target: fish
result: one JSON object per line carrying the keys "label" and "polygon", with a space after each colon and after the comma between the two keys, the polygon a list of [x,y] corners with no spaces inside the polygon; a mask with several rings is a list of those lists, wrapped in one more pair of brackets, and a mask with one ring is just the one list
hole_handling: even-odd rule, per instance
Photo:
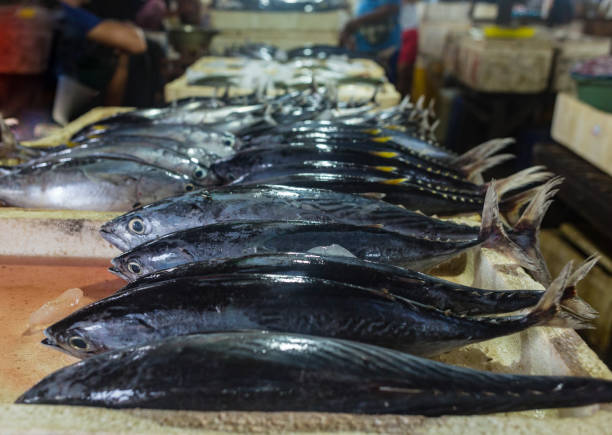
{"label": "fish", "polygon": [[94,157],[80,157],[25,166],[9,170],[0,174],[0,201],[9,206],[45,209],[60,209],[106,211],[128,211],[135,207],[171,196],[194,190],[198,185],[191,178],[156,167],[129,160]]}
{"label": "fish", "polygon": [[228,132],[216,131],[204,126],[196,125],[172,124],[127,124],[123,123],[118,125],[98,123],[91,126],[91,133],[88,135],[74,135],[71,139],[71,144],[78,145],[78,142],[83,142],[93,138],[113,136],[137,136],[147,138],[152,137],[160,139],[167,139],[177,141],[186,145],[208,149],[221,156],[227,156],[231,154],[234,149],[241,146],[240,140],[234,135]]}
{"label": "fish", "polygon": [[170,150],[186,156],[196,163],[207,168],[216,162],[231,157],[234,152],[231,148],[223,146],[217,146],[213,144],[194,144],[190,142],[183,142],[172,139],[147,136],[125,135],[115,135],[111,134],[98,137],[91,138],[84,142],[79,143],[75,143],[72,149],[98,147],[119,147],[123,146],[130,147],[157,147]]}
{"label": "fish", "polygon": [[15,402],[19,404],[48,404],[127,408],[171,409],[210,411],[284,411],[339,412],[361,414],[468,415],[518,411],[532,409],[571,407],[612,401],[612,381],[582,377],[499,374],[448,365],[389,349],[350,341],[293,334],[258,331],[239,331],[176,337],[144,346],[117,350],[86,359],[52,373],[24,393]]}
{"label": "fish", "polygon": [[[189,263],[160,271],[144,276],[120,289],[116,292],[125,292],[146,284],[180,278],[243,274],[271,274],[285,276],[301,276],[345,283],[373,289],[429,306],[444,312],[448,311],[455,315],[478,316],[512,312],[531,307],[536,305],[545,292],[541,290],[488,290],[461,285],[429,275],[407,269],[346,256],[328,255],[321,255],[310,253],[275,253],[273,254],[258,254],[232,259],[214,259],[204,262]],[[588,304],[577,297],[575,291],[577,283],[588,273],[598,260],[598,256],[592,256],[572,274],[566,285],[561,304],[562,309],[566,308],[586,321],[593,320],[597,315]]]}
{"label": "fish", "polygon": [[[490,317],[462,317],[385,292],[361,286],[311,277],[270,274],[236,274],[180,277],[141,285],[100,300],[79,310],[45,329],[46,344],[81,358],[116,349],[147,344],[172,336],[219,331],[246,330],[265,330],[313,335],[351,340],[393,348],[417,355],[432,356],[469,344],[521,331],[533,326],[546,324],[557,316],[571,270],[570,263],[526,314]],[[575,327],[575,322],[567,321],[567,327]]]}
{"label": "fish", "polygon": [[[355,149],[325,145],[309,146],[288,146],[250,148],[241,151],[229,158],[216,162],[212,167],[213,172],[224,182],[242,183],[253,178],[274,178],[282,176],[281,169],[290,166],[311,165],[322,162],[351,164],[371,168],[361,175],[354,173],[355,177],[366,177],[375,171],[374,180],[382,176],[381,172],[386,172],[389,179],[392,173],[398,173],[397,179],[432,189],[466,195],[484,196],[488,185],[478,185],[443,167],[434,165],[418,160],[407,161],[396,152],[379,150]],[[551,173],[545,171],[543,166],[534,166],[497,182],[500,196],[504,196],[507,192],[523,190],[527,187],[552,177]],[[309,168],[305,167],[302,173],[308,173]],[[330,167],[330,173],[334,173]]]}
{"label": "fish", "polygon": [[307,221],[275,221],[229,222],[203,226],[168,234],[141,245],[113,259],[111,271],[126,280],[131,281],[153,272],[186,263],[220,257],[239,257],[255,253],[290,252],[305,252],[317,247],[334,244],[341,246],[358,258],[406,267],[416,270],[424,271],[444,262],[465,251],[483,246],[495,249],[510,256],[527,269],[537,268],[538,264],[526,256],[521,248],[509,239],[499,217],[495,187],[491,186],[488,192],[481,226],[478,238],[464,240],[448,239],[434,240],[426,238],[422,234],[406,235],[387,230],[378,226],[361,226],[339,223],[326,223]]}
{"label": "fish", "polygon": [[[455,192],[440,191],[432,187],[408,181],[404,178],[379,181],[365,177],[349,176],[332,172],[328,173],[301,173],[258,180],[258,184],[282,185],[296,187],[325,189],[345,193],[358,194],[381,200],[429,215],[448,216],[466,213],[477,213],[483,209],[485,197],[481,195],[468,195]],[[507,196],[500,201],[500,209],[512,223],[516,223],[512,218],[516,219],[522,207],[531,201],[535,192],[531,189],[512,196]],[[241,184],[239,180],[236,185]]]}
{"label": "fish", "polygon": [[269,135],[254,139],[256,143],[264,144],[272,140],[279,141],[320,138],[323,142],[354,141],[384,144],[394,149],[449,165],[453,165],[459,168],[463,165],[474,164],[493,155],[514,142],[512,138],[493,139],[476,146],[461,156],[432,142],[417,138],[417,132],[406,132],[394,127],[389,128],[383,127],[369,128],[362,125],[350,126],[342,123],[331,121],[305,121],[275,128]]}
{"label": "fish", "polygon": [[233,258],[255,253],[290,252],[304,252],[316,247],[336,244],[341,246],[359,258],[392,264],[417,270],[427,270],[467,250],[481,245],[486,239],[459,241],[440,241],[428,240],[418,236],[407,236],[376,227],[368,227],[337,223],[324,223],[308,221],[254,221],[250,222],[232,222],[213,224],[172,233],[141,245],[113,259],[111,271],[122,278],[130,281],[147,274],[186,263],[220,257]]}
{"label": "fish", "polygon": [[115,142],[109,141],[86,143],[80,146],[48,154],[33,160],[29,160],[25,165],[29,165],[80,157],[108,157],[127,160],[132,160],[171,171],[176,173],[185,175],[198,181],[200,185],[217,184],[217,177],[206,167],[199,164],[191,158],[172,149],[149,142],[145,139],[139,138],[132,141]]}
{"label": "fish", "polygon": [[417,235],[433,239],[476,240],[480,229],[433,218],[385,202],[361,196],[313,188],[302,188],[277,185],[250,185],[245,186],[225,186],[211,187],[164,199],[158,202],[144,206],[117,217],[101,226],[100,233],[103,238],[121,250],[125,251],[170,233],[210,224],[233,221],[282,220],[303,220],[344,223],[357,225],[376,226],[408,235]]}

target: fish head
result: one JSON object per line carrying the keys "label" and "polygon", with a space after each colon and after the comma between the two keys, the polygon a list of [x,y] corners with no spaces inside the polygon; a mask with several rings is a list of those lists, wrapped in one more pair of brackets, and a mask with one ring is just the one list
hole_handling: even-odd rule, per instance
{"label": "fish head", "polygon": [[68,354],[77,358],[84,359],[103,352],[107,350],[100,335],[104,335],[105,325],[96,323],[97,316],[93,315],[94,310],[86,307],[49,326],[44,332],[45,338],[41,343],[45,345]]}
{"label": "fish head", "polygon": [[132,282],[159,269],[156,265],[155,256],[149,257],[147,249],[137,249],[139,250],[130,251],[111,260],[113,267],[109,268],[110,272],[129,282]]}
{"label": "fish head", "polygon": [[102,225],[100,229],[100,235],[110,243],[119,249],[125,251],[148,241],[149,239],[148,235],[153,232],[153,227],[146,213],[141,213],[141,208],[117,217]]}
{"label": "fish head", "polygon": [[209,207],[213,202],[213,197],[205,190],[198,190],[181,195],[167,198],[157,202],[137,208],[113,219],[101,226],[100,233],[103,238],[124,252],[165,235],[177,231],[210,223],[213,216],[209,212]]}

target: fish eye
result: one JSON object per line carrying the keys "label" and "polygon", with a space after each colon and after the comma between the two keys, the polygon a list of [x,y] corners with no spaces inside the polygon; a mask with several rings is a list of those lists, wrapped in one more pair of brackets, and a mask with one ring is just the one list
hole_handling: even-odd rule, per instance
{"label": "fish eye", "polygon": [[200,179],[204,178],[205,174],[205,171],[203,170],[204,169],[198,168],[194,171],[194,175],[196,179]]}
{"label": "fish eye", "polygon": [[131,262],[127,264],[129,265],[127,267],[130,272],[134,274],[138,275],[142,272],[142,268],[138,262],[134,261]]}
{"label": "fish eye", "polygon": [[145,226],[143,220],[137,217],[132,219],[128,222],[128,227],[130,231],[136,234],[143,234],[145,230]]}
{"label": "fish eye", "polygon": [[81,351],[88,350],[89,346],[87,342],[81,337],[77,335],[70,337],[68,341],[69,345],[75,349]]}
{"label": "fish eye", "polygon": [[194,190],[195,188],[195,186],[193,184],[189,183],[185,185],[185,191],[190,192]]}
{"label": "fish eye", "polygon": [[229,136],[223,138],[222,143],[225,146],[230,147],[234,145],[234,138]]}

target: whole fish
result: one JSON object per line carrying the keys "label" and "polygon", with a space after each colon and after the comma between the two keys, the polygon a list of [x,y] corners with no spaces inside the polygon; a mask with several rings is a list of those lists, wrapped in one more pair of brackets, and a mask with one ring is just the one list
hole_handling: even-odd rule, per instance
{"label": "whole fish", "polygon": [[[460,166],[464,164],[473,163],[493,155],[502,149],[513,143],[513,139],[509,138],[496,139],[482,143],[461,156],[432,142],[420,139],[413,133],[402,131],[396,128],[387,128],[383,127],[371,128],[358,125],[352,126],[332,121],[307,121],[284,126],[276,127],[267,139],[284,140],[306,139],[318,137],[328,140],[340,140],[369,141],[386,144],[391,147],[448,164]],[[255,142],[265,144],[259,138]]]}
{"label": "whole fish", "polygon": [[435,355],[465,345],[517,332],[533,326],[547,324],[560,312],[559,302],[565,291],[570,271],[569,266],[551,285],[538,302],[527,314],[514,316],[482,317],[461,317],[387,293],[365,287],[316,278],[270,274],[246,274],[181,277],[145,284],[100,300],[75,312],[46,329],[46,343],[80,358],[116,349],[147,344],[174,336],[208,332],[252,329],[305,334],[346,339],[394,348],[418,355]]}
{"label": "whole fish", "polygon": [[177,337],[146,346],[119,350],[96,356],[64,368],[46,377],[17,399],[17,403],[79,405],[113,408],[146,408],[215,411],[305,411],[377,414],[411,414],[433,416],[448,414],[480,414],[542,408],[572,407],[612,401],[612,382],[600,379],[557,376],[534,376],[498,374],[448,365],[392,350],[350,341],[290,334],[249,331]]}
{"label": "whole fish", "polygon": [[124,146],[131,147],[157,147],[165,149],[169,149],[177,153],[183,154],[199,165],[209,167],[214,163],[223,159],[231,156],[234,152],[231,148],[222,146],[218,147],[208,144],[199,145],[188,142],[182,142],[173,139],[130,135],[102,135],[102,136],[89,139],[85,142],[74,144],[78,146],[71,149],[77,149],[83,147],[107,146],[118,147]]}
{"label": "whole fish", "polygon": [[77,142],[100,136],[108,137],[110,135],[152,137],[177,141],[181,143],[196,147],[201,147],[209,149],[216,154],[222,156],[227,156],[231,154],[234,148],[240,146],[240,142],[236,136],[230,133],[212,130],[204,126],[195,125],[173,124],[107,124],[94,124],[91,128],[91,135],[73,136],[72,141]]}
{"label": "whole fish", "polygon": [[120,142],[104,141],[95,141],[54,153],[49,153],[36,159],[28,161],[26,165],[36,164],[70,158],[85,157],[115,157],[121,159],[131,159],[187,176],[196,180],[202,185],[216,184],[217,180],[216,176],[206,167],[199,164],[191,158],[172,149],[138,138],[131,141]]}
{"label": "whole fish", "polygon": [[91,157],[82,157],[19,167],[5,172],[0,177],[0,201],[10,206],[32,208],[107,211],[128,211],[137,206],[196,189],[195,182],[188,177],[153,166],[147,165],[131,160]]}
{"label": "whole fish", "polygon": [[377,226],[404,234],[433,239],[476,240],[479,232],[478,228],[428,217],[385,202],[361,196],[335,192],[329,190],[302,188],[274,185],[250,185],[246,186],[223,186],[200,190],[165,199],[120,216],[103,225],[100,232],[105,239],[123,251],[127,250],[170,233],[210,224],[239,220],[243,221],[276,220],[309,220],[323,222],[334,222],[358,225]]}
{"label": "whole fish", "polygon": [[[300,173],[292,175],[275,177],[259,181],[258,183],[333,190],[339,192],[365,195],[404,207],[410,210],[419,211],[428,215],[441,215],[445,216],[466,213],[476,213],[483,209],[484,201],[484,196],[469,195],[453,192],[446,192],[415,183],[408,182],[404,179],[394,179],[379,181],[373,180],[366,177],[347,176],[333,173],[305,174]],[[533,192],[527,191],[510,197],[502,198],[499,209],[506,215],[518,215],[519,210],[532,199]]]}
{"label": "whole fish", "polygon": [[492,185],[488,191],[479,234],[477,239],[457,240],[432,240],[420,234],[412,235],[402,234],[375,227],[358,226],[338,223],[327,223],[300,221],[274,221],[232,222],[209,225],[172,233],[141,245],[112,260],[112,271],[123,278],[130,281],[153,272],[191,262],[221,257],[239,257],[255,253],[288,252],[305,252],[318,247],[334,244],[339,245],[359,258],[403,266],[417,270],[426,270],[472,248],[483,246],[493,248],[512,257],[524,268],[537,270],[539,266],[535,261],[527,257],[521,248],[509,239],[499,218],[495,189]]}
{"label": "whole fish", "polygon": [[398,166],[408,171],[412,171],[425,178],[432,177],[436,179],[447,180],[447,183],[462,181],[468,182],[462,174],[454,169],[404,154],[383,145],[372,145],[365,143],[345,143],[341,145],[336,144],[318,143],[293,142],[282,144],[245,148],[225,161],[225,166],[233,169],[239,176],[247,169],[252,170],[259,166],[282,165],[299,163],[308,160],[332,160],[376,166]]}
{"label": "whole fish", "polygon": [[334,244],[342,246],[358,258],[392,264],[419,270],[426,270],[446,261],[462,252],[480,245],[488,239],[488,232],[484,231],[481,239],[462,241],[435,241],[416,236],[408,236],[378,228],[335,223],[323,223],[303,221],[262,221],[258,222],[234,222],[214,224],[169,234],[139,246],[113,259],[113,272],[125,279],[130,281],[152,272],[191,262],[221,257],[233,258],[256,253],[291,252],[305,252],[316,247]]}
{"label": "whole fish", "polygon": [[[238,274],[272,274],[286,276],[300,276],[340,282],[374,289],[458,315],[468,315],[475,316],[510,312],[535,306],[545,292],[540,290],[489,290],[460,285],[425,274],[389,265],[361,260],[357,258],[303,253],[277,253],[275,254],[259,254],[233,259],[215,259],[205,262],[190,263],[152,273],[122,288],[118,292],[128,291],[153,282],[166,281],[178,278],[199,277]],[[594,319],[594,311],[584,302],[575,296],[575,286],[590,270],[597,261],[597,256],[588,260],[572,274],[566,285],[566,290],[563,296],[562,307],[566,306],[575,314],[589,320]]]}

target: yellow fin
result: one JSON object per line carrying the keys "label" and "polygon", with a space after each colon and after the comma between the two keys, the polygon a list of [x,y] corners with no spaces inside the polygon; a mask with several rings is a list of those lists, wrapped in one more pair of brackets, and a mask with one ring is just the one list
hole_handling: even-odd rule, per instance
{"label": "yellow fin", "polygon": [[397,170],[397,168],[392,166],[375,166],[375,169],[379,171],[388,172],[392,172]]}
{"label": "yellow fin", "polygon": [[408,178],[399,178],[395,179],[391,179],[382,181],[380,182],[384,184],[389,184],[394,185],[403,183],[409,180]]}
{"label": "yellow fin", "polygon": [[380,143],[385,143],[392,140],[392,137],[390,136],[383,136],[381,137],[377,137],[372,139],[372,141]]}
{"label": "yellow fin", "polygon": [[369,129],[363,130],[364,133],[372,135],[377,135],[381,133],[382,132],[381,129],[373,128],[375,129]]}
{"label": "yellow fin", "polygon": [[395,152],[387,151],[371,151],[370,153],[376,156],[384,158],[393,158],[398,156],[399,154]]}

